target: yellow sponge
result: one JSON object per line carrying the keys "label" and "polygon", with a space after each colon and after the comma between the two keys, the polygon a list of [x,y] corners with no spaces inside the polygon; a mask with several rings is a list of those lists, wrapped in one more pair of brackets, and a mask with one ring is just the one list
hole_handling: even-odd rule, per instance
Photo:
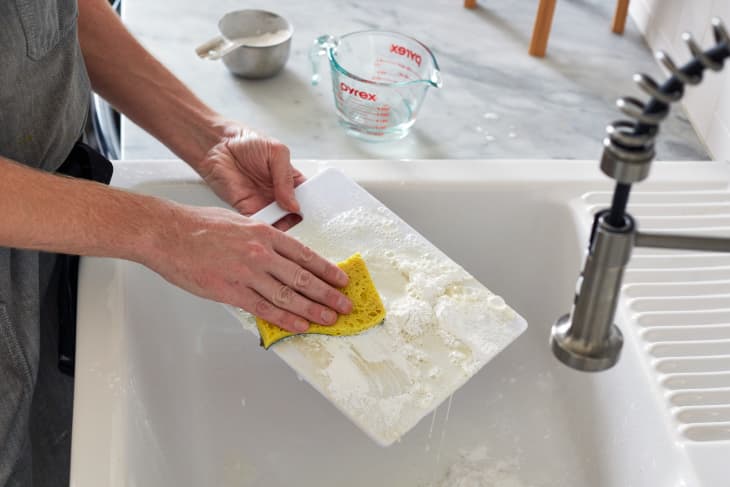
{"label": "yellow sponge", "polygon": [[[375,287],[361,254],[357,253],[337,265],[349,276],[349,283],[340,291],[353,302],[353,311],[347,315],[340,315],[334,325],[328,326],[311,323],[309,329],[301,334],[320,334],[342,336],[354,335],[362,332],[382,322],[385,317],[385,310],[380,297]],[[297,334],[285,330],[260,318],[256,318],[257,325],[261,339],[261,345],[266,349],[283,338]]]}

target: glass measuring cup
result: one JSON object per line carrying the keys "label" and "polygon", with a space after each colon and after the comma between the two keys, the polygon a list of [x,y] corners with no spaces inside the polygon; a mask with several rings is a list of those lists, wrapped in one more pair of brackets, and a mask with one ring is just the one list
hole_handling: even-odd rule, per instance
{"label": "glass measuring cup", "polygon": [[368,140],[395,140],[405,137],[413,124],[429,87],[439,88],[442,84],[438,64],[431,50],[416,39],[394,32],[370,30],[351,33],[338,37],[325,34],[316,39],[310,53],[313,70],[312,84],[316,85],[319,80],[319,68],[321,57],[326,54],[330,64],[333,94],[340,123],[352,135]]}

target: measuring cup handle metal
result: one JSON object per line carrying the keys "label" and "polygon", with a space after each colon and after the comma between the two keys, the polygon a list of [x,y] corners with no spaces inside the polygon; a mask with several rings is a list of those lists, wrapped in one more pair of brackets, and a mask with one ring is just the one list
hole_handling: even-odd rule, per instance
{"label": "measuring cup handle metal", "polygon": [[319,83],[319,75],[321,60],[322,56],[326,54],[328,50],[336,47],[339,42],[339,38],[331,35],[322,35],[315,39],[312,47],[310,50],[309,56],[312,67],[312,77],[311,82],[314,87]]}
{"label": "measuring cup handle metal", "polygon": [[200,58],[205,59],[216,60],[221,58],[239,46],[239,44],[232,42],[221,36],[218,36],[207,41],[196,48],[196,53]]}

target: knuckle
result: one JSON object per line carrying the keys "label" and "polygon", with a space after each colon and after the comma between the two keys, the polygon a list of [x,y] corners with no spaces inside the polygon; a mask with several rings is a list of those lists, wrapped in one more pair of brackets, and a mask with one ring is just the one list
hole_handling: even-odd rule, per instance
{"label": "knuckle", "polygon": [[279,141],[275,139],[270,139],[271,143],[271,148],[272,152],[275,156],[284,157],[288,159],[290,156],[290,150],[286,145]]}
{"label": "knuckle", "polygon": [[325,263],[323,273],[323,275],[328,282],[334,282],[339,274],[339,269],[335,266],[329,263]]}
{"label": "knuckle", "polygon": [[308,271],[300,267],[296,269],[294,279],[294,285],[297,289],[301,290],[305,289],[311,285],[314,276]]}
{"label": "knuckle", "polygon": [[265,262],[269,260],[271,256],[271,252],[269,250],[266,246],[259,242],[249,242],[247,246],[247,254],[253,259],[259,262]]}
{"label": "knuckle", "polygon": [[259,298],[254,305],[254,311],[257,315],[262,316],[269,316],[273,310],[273,306],[266,300],[262,298]]}
{"label": "knuckle", "polygon": [[314,251],[309,247],[304,245],[303,245],[301,249],[300,250],[300,261],[306,264],[309,263],[314,259],[315,255]]}
{"label": "knuckle", "polygon": [[285,285],[281,285],[276,291],[274,297],[274,303],[278,306],[285,306],[291,303],[293,299],[294,295],[293,290],[289,287]]}
{"label": "knuckle", "polygon": [[211,279],[207,274],[203,273],[198,273],[200,274],[195,274],[192,278],[193,283],[197,288],[205,290],[211,288]]}
{"label": "knuckle", "polygon": [[306,311],[307,315],[311,321],[316,322],[321,322],[322,313],[327,310],[322,305],[311,302],[306,306]]}
{"label": "knuckle", "polygon": [[285,246],[290,241],[296,242],[296,240],[280,230],[274,227],[270,227],[270,238],[275,247],[280,247]]}
{"label": "knuckle", "polygon": [[330,288],[325,292],[325,303],[334,308],[336,308],[340,299],[341,293],[334,289]]}

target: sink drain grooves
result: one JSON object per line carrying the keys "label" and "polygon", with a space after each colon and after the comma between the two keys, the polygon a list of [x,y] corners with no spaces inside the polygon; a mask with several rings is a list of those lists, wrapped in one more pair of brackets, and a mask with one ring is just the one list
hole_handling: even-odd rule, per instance
{"label": "sink drain grooves", "polygon": [[[621,305],[623,316],[628,318],[624,331],[632,330],[645,351],[656,381],[666,397],[668,411],[680,438],[690,442],[720,445],[730,444],[730,254],[665,249],[635,248],[624,274]],[[649,232],[730,237],[730,193],[725,182],[698,185],[681,191],[634,191],[627,211],[636,217],[641,230]],[[587,214],[591,216],[611,203],[612,191],[595,191],[581,196]]]}
{"label": "sink drain grooves", "polygon": [[730,310],[730,294],[716,294],[714,295],[696,296],[683,298],[658,296],[654,297],[644,297],[631,299],[628,304],[631,310],[638,313],[645,312],[655,312],[682,311],[686,312],[708,310]]}
{"label": "sink drain grooves", "polygon": [[651,254],[635,255],[630,259],[629,268],[633,270],[672,269],[682,269],[686,268],[695,269],[699,268],[730,267],[730,255],[719,253],[696,253],[662,254]]}
{"label": "sink drain grooves", "polygon": [[701,442],[726,443],[730,446],[730,423],[726,423],[723,423],[696,425],[684,425],[679,428],[680,433],[685,439],[696,442]]}
{"label": "sink drain grooves", "polygon": [[730,324],[722,325],[705,325],[701,326],[693,325],[684,326],[652,327],[641,330],[640,335],[646,342],[651,344],[673,342],[690,342],[720,340],[730,340]]}
{"label": "sink drain grooves", "polygon": [[[730,372],[730,356],[712,356],[708,357],[684,357],[659,359],[654,362],[654,369],[661,374],[695,373],[718,372]],[[730,401],[730,395],[727,400]]]}
{"label": "sink drain grooves", "polygon": [[644,283],[685,283],[713,281],[726,281],[730,280],[730,266],[709,266],[708,267],[680,268],[635,269],[630,267],[626,269],[624,276],[624,285]]}
{"label": "sink drain grooves", "polygon": [[685,390],[726,388],[730,388],[730,371],[728,372],[712,372],[694,373],[672,374],[661,380],[661,384],[665,389],[672,390]]}
{"label": "sink drain grooves", "polygon": [[649,344],[647,348],[649,355],[657,359],[666,358],[691,357],[707,357],[730,356],[730,340],[703,340],[690,342],[683,341],[659,343],[660,344]]}
{"label": "sink drain grooves", "polygon": [[687,391],[676,391],[671,393],[668,397],[671,407],[706,406],[721,406],[730,405],[730,388],[714,388],[710,389]]}
{"label": "sink drain grooves", "polygon": [[668,299],[682,299],[694,297],[710,297],[720,295],[730,295],[730,279],[726,281],[675,282],[657,283],[640,283],[625,285],[623,288],[623,294],[629,298],[651,298],[660,297]]}
{"label": "sink drain grooves", "polygon": [[632,320],[640,327],[674,326],[683,327],[685,326],[720,325],[730,324],[730,309],[717,309],[713,310],[672,311],[649,311],[633,313]]}
{"label": "sink drain grooves", "polygon": [[674,416],[677,421],[683,424],[710,424],[726,423],[730,424],[730,405],[720,406],[704,406],[680,407],[674,412]]}

